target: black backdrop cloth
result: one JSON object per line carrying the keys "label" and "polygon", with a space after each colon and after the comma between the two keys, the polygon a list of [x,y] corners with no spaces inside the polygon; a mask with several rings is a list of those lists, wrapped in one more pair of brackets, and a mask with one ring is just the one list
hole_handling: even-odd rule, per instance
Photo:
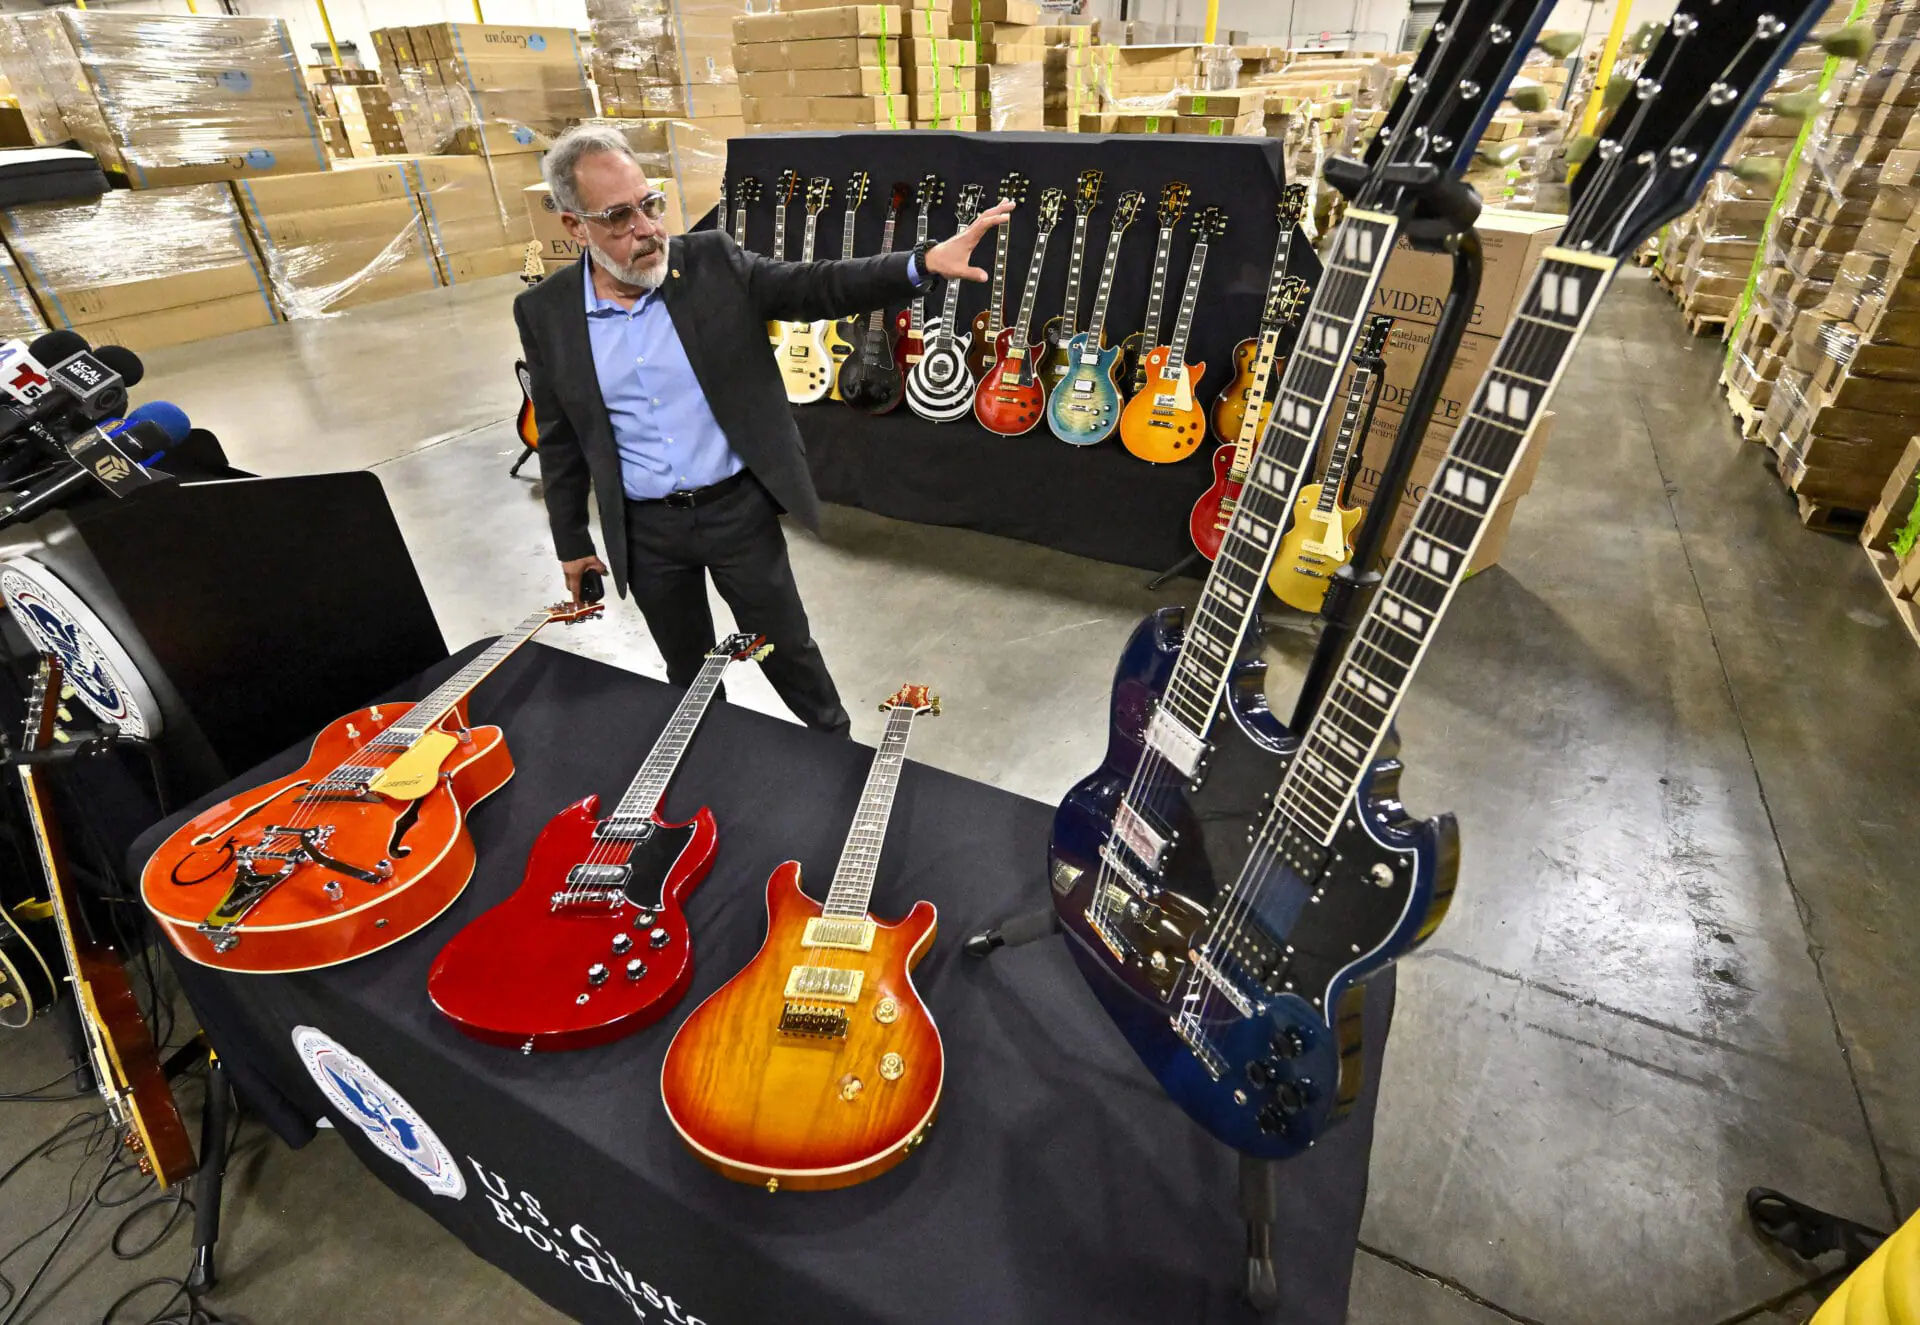
{"label": "black backdrop cloth", "polygon": [[[1232,346],[1256,334],[1278,238],[1276,211],[1284,176],[1278,141],[1261,138],[914,131],[767,135],[735,139],[728,143],[728,177],[761,180],[763,201],[748,210],[748,247],[770,253],[773,232],[772,185],[785,168],[833,180],[833,194],[817,224],[816,257],[838,257],[843,249],[846,180],[857,169],[872,175],[870,198],[855,216],[855,255],[878,252],[892,185],[933,173],[946,181],[945,201],[935,209],[929,237],[943,238],[955,232],[954,201],[963,182],[993,188],[1009,170],[1030,179],[1029,195],[1011,223],[1006,317],[1015,317],[1035,238],[1039,192],[1049,186],[1071,191],[1080,170],[1104,170],[1102,202],[1089,221],[1080,312],[1083,330],[1090,316],[1116,198],[1128,189],[1145,192],[1148,203],[1123,239],[1105,330],[1110,345],[1141,329],[1159,228],[1155,213],[1162,186],[1179,179],[1193,190],[1188,215],[1205,206],[1220,206],[1229,214],[1226,233],[1210,247],[1186,357],[1209,368],[1198,389],[1207,405],[1231,377]],[[1043,425],[1023,437],[1003,440],[971,418],[940,426],[920,420],[904,406],[877,420],[830,402],[795,408],[816,486],[824,500],[913,521],[986,531],[1123,565],[1162,570],[1192,551],[1186,523],[1192,505],[1212,480],[1207,459],[1192,457],[1168,467],[1147,464],[1126,453],[1116,437],[1086,449],[1059,442]],[[1050,239],[1032,331],[1061,311],[1071,247],[1071,210]],[[1163,334],[1172,332],[1192,248],[1191,228],[1183,221],[1174,235],[1162,321]],[[1304,237],[1297,235],[1289,253],[1289,273],[1317,282],[1321,265]],[[962,328],[988,303],[990,286],[967,284],[959,295]],[[788,256],[798,258],[804,213],[797,203],[789,207]],[[914,212],[903,216],[894,246],[910,247]],[[976,251],[975,264],[991,273],[994,247],[989,240]],[[929,295],[930,316],[940,309],[938,288]]]}
{"label": "black backdrop cloth", "polygon": [[[664,1021],[601,1049],[527,1056],[469,1041],[429,1006],[424,983],[434,955],[459,927],[517,887],[530,843],[549,816],[587,793],[618,797],[680,697],[671,687],[535,642],[480,687],[471,707],[477,721],[504,725],[518,774],[470,818],[479,864],[466,893],[426,931],[346,966],[282,977],[232,976],[176,960],[186,992],[249,1102],[296,1145],[325,1110],[355,1153],[391,1187],[557,1308],[589,1322],[704,1322],[708,1325],[1035,1322],[1242,1322],[1255,1316],[1233,1300],[1243,1238],[1234,1212],[1235,1160],[1168,1103],[1105,1018],[1057,938],[976,960],[960,953],[961,938],[1009,915],[1044,905],[1048,806],[915,763],[904,772],[873,907],[891,917],[925,897],[940,907],[940,932],[916,977],[945,1038],[948,1074],[940,1114],[924,1146],[891,1172],[851,1190],[776,1195],[719,1178],[682,1146],[660,1106],[659,1072],[667,1044],[686,1013],[749,960],[764,935],[764,881],[781,860],[800,859],[811,892],[824,893],[872,755],[868,748],[716,703],[667,795],[670,818],[711,806],[721,832],[715,869],[690,899],[697,972],[691,992]],[[1282,1172],[1276,1246],[1284,1305],[1275,1318],[1296,1325],[1342,1322],[1364,1198],[1377,1079],[1391,1005],[1390,985],[1369,1001],[1368,1087],[1350,1120]],[[295,1027],[314,1027],[361,1060],[433,1130],[464,1179],[464,1195],[438,1195],[322,1096],[292,1046]],[[415,699],[479,651],[475,644],[387,697]],[[262,764],[216,798],[297,766],[299,749]],[[151,830],[132,850],[135,867],[192,810]]]}

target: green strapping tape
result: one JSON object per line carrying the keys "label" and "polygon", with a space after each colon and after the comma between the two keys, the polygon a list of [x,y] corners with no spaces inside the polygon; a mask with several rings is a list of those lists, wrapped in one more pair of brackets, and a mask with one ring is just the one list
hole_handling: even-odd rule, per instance
{"label": "green strapping tape", "polygon": [[887,65],[887,7],[883,5],[879,8],[881,32],[876,39],[876,48],[881,73],[882,95],[886,97],[888,125],[891,130],[898,128]]}
{"label": "green strapping tape", "polygon": [[[1920,541],[1920,494],[1917,494],[1916,502],[1901,530],[1890,543],[1891,549],[1896,557],[1904,561],[1912,551],[1916,543]],[[1916,477],[1916,484],[1920,484],[1920,477]]]}
{"label": "green strapping tape", "polygon": [[1145,132],[1152,133],[1156,133],[1160,132],[1159,124],[1160,118],[1158,115],[1150,115],[1145,117]]}
{"label": "green strapping tape", "polygon": [[972,0],[971,8],[972,30],[972,40],[977,48],[981,38],[981,24],[979,0]]}

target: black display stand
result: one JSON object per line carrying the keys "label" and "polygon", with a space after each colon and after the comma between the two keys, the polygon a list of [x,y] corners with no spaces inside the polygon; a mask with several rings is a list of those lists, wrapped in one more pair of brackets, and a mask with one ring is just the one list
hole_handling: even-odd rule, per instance
{"label": "black display stand", "polygon": [[[1225,235],[1211,243],[1187,358],[1208,365],[1198,393],[1207,404],[1231,377],[1233,345],[1257,334],[1278,236],[1276,211],[1284,178],[1279,142],[1268,138],[911,131],[767,135],[735,139],[727,145],[729,178],[758,177],[764,199],[748,212],[748,247],[770,252],[774,215],[767,191],[782,169],[831,179],[834,193],[817,224],[816,257],[838,257],[843,243],[845,180],[858,169],[872,176],[871,197],[856,217],[855,254],[878,252],[891,186],[936,173],[948,186],[929,233],[939,239],[956,230],[953,204],[961,183],[995,184],[1011,170],[1031,180],[1027,201],[1014,218],[1008,261],[1007,317],[1015,315],[1032,250],[1039,191],[1050,186],[1071,192],[1079,171],[1105,172],[1101,205],[1089,222],[1080,317],[1084,329],[1098,281],[1116,196],[1130,189],[1144,192],[1148,203],[1123,239],[1106,326],[1110,345],[1141,329],[1158,233],[1154,211],[1163,185],[1182,180],[1193,190],[1190,210],[1221,205],[1230,217]],[[1211,483],[1211,444],[1174,466],[1152,466],[1125,452],[1116,438],[1085,449],[1061,443],[1043,425],[1021,438],[999,438],[969,418],[947,425],[926,424],[904,407],[877,419],[827,401],[795,409],[816,486],[824,500],[906,520],[979,530],[1123,565],[1161,572],[1192,550],[1186,524],[1192,505]],[[1071,210],[1050,241],[1033,330],[1061,310],[1070,255]],[[1171,329],[1192,248],[1185,223],[1175,233],[1163,330]],[[1299,237],[1289,251],[1289,273],[1317,283],[1321,266],[1308,241]],[[967,285],[959,297],[962,326],[988,303],[989,285]],[[798,257],[804,214],[797,204],[789,208],[788,256]],[[896,248],[911,247],[911,213],[895,236]],[[974,256],[983,270],[993,270],[990,240]]]}
{"label": "black display stand", "polygon": [[[604,1049],[525,1056],[467,1040],[429,1006],[424,981],[437,950],[465,923],[519,885],[528,847],[550,815],[584,794],[618,795],[679,698],[677,690],[534,642],[481,686],[472,700],[476,720],[503,723],[518,775],[470,817],[479,866],[463,897],[422,934],[344,967],[280,977],[230,976],[177,960],[180,980],[250,1108],[296,1145],[324,1113],[374,1174],[557,1308],[581,1320],[943,1325],[1042,1320],[1152,1325],[1260,1320],[1234,1299],[1234,1219],[1216,1198],[1235,1161],[1166,1101],[1105,1017],[1062,948],[1039,945],[986,967],[963,960],[957,940],[1043,887],[1050,807],[912,762],[905,771],[881,862],[875,913],[891,918],[924,897],[940,907],[941,933],[914,977],[943,1034],[946,1068],[940,1114],[926,1144],[891,1173],[843,1192],[778,1194],[726,1181],[702,1166],[677,1139],[659,1103],[659,1072],[666,1046],[685,1015],[749,959],[764,936],[764,881],[783,859],[800,860],[810,892],[824,893],[872,756],[869,749],[723,704],[714,706],[670,789],[664,809],[674,819],[710,805],[720,826],[717,864],[688,907],[696,954],[695,986],[666,1020]],[[1369,1000],[1365,1091],[1348,1123],[1290,1166],[1273,1215],[1284,1272],[1273,1320],[1308,1325],[1342,1322],[1361,1216],[1390,999]],[[361,1096],[387,1138],[430,1131],[460,1179],[458,1194],[441,1194],[369,1138],[365,1114],[327,1103],[293,1045],[298,1027],[324,1033],[381,1079],[389,1096]],[[417,698],[480,646],[391,691],[391,699]],[[301,745],[239,779],[250,786],[299,762]],[[179,819],[155,828],[130,854],[134,866]]]}

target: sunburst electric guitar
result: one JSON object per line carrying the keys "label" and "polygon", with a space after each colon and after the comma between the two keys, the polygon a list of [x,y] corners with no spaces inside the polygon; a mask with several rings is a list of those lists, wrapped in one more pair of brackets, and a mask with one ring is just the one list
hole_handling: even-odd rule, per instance
{"label": "sunburst electric guitar", "polygon": [[[940,319],[928,333],[921,358],[909,369],[904,390],[909,409],[921,418],[938,423],[954,422],[970,413],[976,384],[965,359],[957,327],[960,280],[947,280]],[[981,212],[983,189],[977,184],[963,186],[956,209],[958,230],[964,230]]]}
{"label": "sunburst electric guitar", "polygon": [[1077,446],[1093,445],[1111,436],[1118,424],[1122,400],[1118,389],[1120,347],[1105,345],[1104,326],[1122,238],[1144,203],[1144,195],[1132,190],[1119,196],[1111,223],[1095,305],[1086,331],[1075,334],[1068,346],[1073,365],[1050,390],[1047,415],[1048,425],[1057,438]]}
{"label": "sunburst electric guitar", "polygon": [[[829,396],[837,402],[843,399],[838,379],[840,368],[855,351],[865,319],[857,316],[822,323],[823,336],[831,362]],[[855,226],[859,209],[865,202],[870,186],[870,175],[864,171],[856,171],[850,175],[846,185],[846,205],[843,218],[842,261],[851,260],[854,255]]]}
{"label": "sunburst electric guitar", "polygon": [[1365,508],[1344,506],[1339,498],[1353,449],[1364,442],[1366,424],[1371,415],[1369,400],[1374,394],[1383,365],[1381,352],[1394,319],[1375,315],[1353,352],[1347,403],[1321,481],[1303,486],[1295,504],[1293,521],[1283,539],[1269,576],[1269,586],[1284,603],[1301,611],[1319,611],[1334,573],[1352,559],[1351,533],[1365,515]]}
{"label": "sunburst electric guitar", "polygon": [[[994,264],[987,306],[973,316],[966,356],[969,372],[977,379],[983,377],[997,361],[999,336],[1004,327],[1007,273],[1012,224],[1010,217],[1007,224],[996,227]],[[1029,180],[1018,172],[1009,172],[1000,180],[998,198],[1024,205],[1029,189]]]}
{"label": "sunburst electric guitar", "polygon": [[775,1190],[841,1188],[876,1176],[900,1162],[920,1143],[933,1119],[943,1084],[944,1056],[938,1031],[909,974],[935,936],[936,908],[923,900],[899,923],[880,923],[867,914],[886,830],[913,722],[918,714],[939,712],[925,686],[905,686],[881,706],[889,718],[825,904],[802,892],[799,862],[782,864],[768,881],[768,936],[752,962],[690,1015],[667,1050],[661,1090],[670,1122],[699,1158],[729,1178]]}
{"label": "sunburst electric guitar", "polygon": [[1040,378],[1038,359],[1045,341],[1029,343],[1028,337],[1040,278],[1044,267],[1049,238],[1065,211],[1066,199],[1063,189],[1046,189],[1040,196],[1038,230],[1016,319],[999,333],[997,358],[975,392],[974,413],[981,425],[1002,436],[1022,435],[1036,428],[1044,412],[1047,398]]}
{"label": "sunburst electric guitar", "polygon": [[242,973],[283,973],[340,964],[397,943],[438,917],[464,891],[475,854],[465,823],[469,809],[509,781],[514,769],[500,728],[470,726],[467,710],[469,692],[548,623],[599,616],[602,606],[562,604],[538,610],[489,647],[421,702],[375,705],[336,720],[317,735],[307,762],[294,772],[221,802],[195,816],[160,845],[141,873],[142,898],[178,951],[199,964]]}
{"label": "sunburst electric guitar", "polygon": [[1100,202],[1105,174],[1096,168],[1081,172],[1077,179],[1073,201],[1075,216],[1062,311],[1043,325],[1043,338],[1047,347],[1041,367],[1043,385],[1049,393],[1074,365],[1069,348],[1079,329],[1079,304],[1090,219]]}
{"label": "sunburst electric guitar", "polygon": [[[923,356],[925,340],[928,332],[924,294],[918,294],[895,315],[895,354],[903,378]],[[939,176],[929,174],[922,177],[915,190],[915,246],[929,239],[932,208],[944,199],[945,183]]]}
{"label": "sunburst electric guitar", "polygon": [[1285,185],[1276,209],[1279,233],[1258,335],[1238,342],[1233,351],[1234,374],[1216,399],[1211,416],[1214,430],[1221,443],[1231,445],[1243,434],[1242,421],[1250,405],[1257,403],[1257,427],[1264,427],[1271,407],[1267,396],[1277,362],[1279,310],[1283,288],[1296,285],[1304,294],[1308,288],[1304,279],[1287,275],[1292,243],[1305,209],[1308,189],[1304,182]]}
{"label": "sunburst electric guitar", "polygon": [[[786,321],[779,324],[780,332],[775,347],[776,361],[785,384],[787,397],[791,403],[812,403],[826,398],[832,381],[834,365],[826,344],[827,321]],[[800,262],[807,263],[813,261],[818,219],[830,196],[831,182],[824,177],[814,177],[807,182],[805,200],[806,219]]]}
{"label": "sunburst electric guitar", "polygon": [[611,813],[601,817],[598,798],[591,795],[552,818],[533,846],[522,885],[508,899],[474,919],[441,950],[429,973],[427,991],[435,1007],[473,1038],[527,1052],[576,1048],[605,1043],[656,1021],[676,1004],[691,982],[694,961],[682,902],[711,867],[717,843],[716,824],[705,807],[684,822],[670,823],[660,813],[666,789],[732,661],[760,660],[772,650],[762,635],[736,634],[714,647],[641,768]]}
{"label": "sunburst electric guitar", "polygon": [[1150,280],[1148,301],[1142,328],[1122,341],[1123,375],[1126,395],[1136,395],[1146,387],[1146,354],[1161,343],[1159,339],[1167,278],[1169,272],[1175,232],[1190,202],[1190,187],[1184,183],[1176,181],[1163,186],[1157,211],[1159,229]]}
{"label": "sunburst electric guitar", "polygon": [[1173,463],[1195,453],[1207,435],[1207,414],[1197,401],[1197,389],[1207,370],[1204,362],[1187,362],[1185,354],[1210,243],[1217,240],[1226,229],[1227,214],[1219,207],[1206,207],[1194,214],[1191,223],[1195,238],[1176,324],[1167,343],[1152,348],[1146,353],[1145,386],[1124,406],[1119,425],[1122,444],[1132,455],[1155,464]]}
{"label": "sunburst electric guitar", "polygon": [[[1211,486],[1196,502],[1190,514],[1189,531],[1196,548],[1209,562],[1216,556],[1247,477],[1265,421],[1264,412],[1242,411],[1236,442],[1216,449],[1212,460],[1214,476]],[[1309,285],[1303,278],[1288,278],[1269,292],[1269,304],[1263,315],[1263,330],[1253,371],[1263,383],[1275,364],[1283,338],[1296,324],[1309,295]]]}
{"label": "sunburst electric guitar", "polygon": [[[22,761],[18,767],[29,824],[44,875],[76,1008],[85,1056],[111,1122],[143,1171],[151,1172],[163,1188],[193,1176],[196,1158],[146,1021],[119,953],[93,936],[80,913],[80,895],[66,854],[55,809],[33,761]],[[29,707],[22,748],[28,755],[48,749],[53,740],[62,674],[60,661],[48,654],[42,660]]]}

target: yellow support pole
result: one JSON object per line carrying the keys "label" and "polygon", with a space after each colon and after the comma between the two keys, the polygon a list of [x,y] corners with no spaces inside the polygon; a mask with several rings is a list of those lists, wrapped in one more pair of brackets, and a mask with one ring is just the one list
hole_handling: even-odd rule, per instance
{"label": "yellow support pole", "polygon": [[1581,135],[1591,135],[1594,131],[1603,108],[1605,94],[1630,17],[1631,0],[1615,0],[1616,8],[1600,55],[1594,86],[1582,116],[1578,132]]}
{"label": "yellow support pole", "polygon": [[1212,44],[1216,41],[1218,13],[1219,5],[1218,0],[1207,0],[1203,37],[1204,44]]}
{"label": "yellow support pole", "polygon": [[336,67],[341,67],[342,63],[337,43],[326,6],[325,0],[315,0],[316,6],[318,10],[332,55],[333,62]]}
{"label": "yellow support pole", "polygon": [[484,23],[485,21],[481,8],[481,0],[473,0],[473,5],[475,20],[478,23]]}

